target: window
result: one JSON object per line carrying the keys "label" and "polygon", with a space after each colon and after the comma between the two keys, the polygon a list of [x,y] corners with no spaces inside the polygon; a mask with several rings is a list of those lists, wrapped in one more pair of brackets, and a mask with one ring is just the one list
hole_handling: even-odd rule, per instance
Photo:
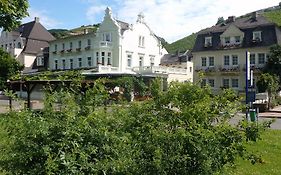
{"label": "window", "polygon": [[91,57],[87,57],[88,66],[91,67],[92,65],[92,58]]}
{"label": "window", "polygon": [[207,47],[212,46],[212,37],[205,37],[205,47]]}
{"label": "window", "polygon": [[188,68],[190,69],[190,72],[192,72],[192,67]]}
{"label": "window", "polygon": [[72,49],[73,45],[71,41],[70,44],[70,49]]}
{"label": "window", "polygon": [[237,66],[238,64],[238,56],[236,55],[232,55],[232,65]]}
{"label": "window", "polygon": [[127,56],[127,67],[131,67],[132,65],[132,55],[130,54],[128,55]]}
{"label": "window", "polygon": [[210,87],[214,87],[215,85],[215,80],[213,79],[209,79],[208,82],[210,86]]}
{"label": "window", "polygon": [[91,40],[89,38],[87,41],[87,45],[90,46],[91,46]]}
{"label": "window", "polygon": [[65,44],[63,42],[62,46],[62,50],[65,50]]}
{"label": "window", "polygon": [[154,66],[155,56],[150,56],[150,65],[153,66]]}
{"label": "window", "polygon": [[250,54],[250,64],[253,65],[255,64],[255,54]]}
{"label": "window", "polygon": [[62,68],[63,70],[66,69],[66,60],[63,59],[62,62]]}
{"label": "window", "polygon": [[102,41],[111,42],[112,42],[112,38],[111,33],[103,33],[102,36]]}
{"label": "window", "polygon": [[54,63],[54,69],[57,70],[58,68],[58,60],[55,60]]}
{"label": "window", "polygon": [[223,79],[223,87],[225,88],[229,88],[229,79]]}
{"label": "window", "polygon": [[70,59],[70,69],[73,69],[73,59]]}
{"label": "window", "polygon": [[206,86],[207,82],[207,80],[206,79],[202,79],[201,86],[202,87]]}
{"label": "window", "polygon": [[209,66],[214,66],[214,57],[209,57]]}
{"label": "window", "polygon": [[239,87],[238,80],[239,79],[233,79],[231,80],[232,86],[232,88],[238,88]]}
{"label": "window", "polygon": [[[17,47],[18,48],[22,48],[21,43],[22,42],[18,42]],[[3,45],[2,46],[3,48]]]}
{"label": "window", "polygon": [[139,59],[139,67],[142,67],[143,65],[143,56],[140,56]]}
{"label": "window", "polygon": [[81,48],[82,42],[80,41],[78,41],[78,48]]}
{"label": "window", "polygon": [[265,64],[265,53],[259,53],[258,56],[258,64]]}
{"label": "window", "polygon": [[230,37],[226,37],[224,38],[225,40],[225,44],[230,44]]}
{"label": "window", "polygon": [[96,63],[97,65],[100,64],[99,56],[99,52],[96,52]]}
{"label": "window", "polygon": [[111,59],[112,55],[111,52],[108,52],[107,57],[108,55],[107,60],[107,65],[111,65]]}
{"label": "window", "polygon": [[82,58],[78,58],[78,67],[81,68],[82,66]]}
{"label": "window", "polygon": [[42,56],[38,56],[37,59],[37,66],[44,66],[44,57]]}
{"label": "window", "polygon": [[227,55],[225,55],[224,58],[224,64],[225,66],[229,66],[230,64],[230,57]]}
{"label": "window", "polygon": [[57,51],[57,44],[55,44],[55,51]]}
{"label": "window", "polygon": [[201,60],[201,64],[204,68],[207,64],[207,58],[206,57],[202,57]]}
{"label": "window", "polygon": [[240,43],[241,41],[240,36],[236,36],[234,37],[235,39],[235,43]]}
{"label": "window", "polygon": [[105,52],[101,52],[102,65],[105,65]]}
{"label": "window", "polygon": [[257,41],[261,41],[262,40],[261,35],[261,31],[254,31],[253,34],[253,40]]}
{"label": "window", "polygon": [[144,36],[139,36],[139,47],[144,47],[145,45],[145,43],[144,38],[145,40]]}

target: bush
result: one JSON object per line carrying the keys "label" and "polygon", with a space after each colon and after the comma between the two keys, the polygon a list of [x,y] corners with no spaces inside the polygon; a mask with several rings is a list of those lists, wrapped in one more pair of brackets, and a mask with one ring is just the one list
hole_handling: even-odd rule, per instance
{"label": "bush", "polygon": [[[97,82],[94,87],[88,90],[83,97],[74,86],[46,96],[45,109],[40,112],[29,111],[13,112],[6,114],[0,125],[4,130],[0,135],[2,139],[0,145],[1,152],[0,159],[0,168],[14,174],[213,174],[221,171],[225,165],[233,164],[236,157],[246,155],[244,144],[248,136],[243,129],[230,126],[227,121],[240,107],[235,94],[227,89],[218,96],[213,96],[208,88],[204,88],[188,83],[172,83],[169,90],[160,94],[156,93],[157,97],[140,103],[131,103],[123,105],[104,106],[107,97],[102,82]],[[54,107],[54,103],[59,101],[62,105],[59,111]]]}

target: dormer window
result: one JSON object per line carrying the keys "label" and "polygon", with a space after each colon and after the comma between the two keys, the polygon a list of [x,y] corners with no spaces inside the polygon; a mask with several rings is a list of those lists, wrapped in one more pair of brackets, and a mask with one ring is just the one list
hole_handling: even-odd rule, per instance
{"label": "dormer window", "polygon": [[241,41],[240,36],[236,36],[234,37],[235,39],[235,43],[241,43]]}
{"label": "dormer window", "polygon": [[226,37],[224,38],[225,40],[225,44],[230,44],[230,37]]}
{"label": "dormer window", "polygon": [[208,47],[212,46],[212,37],[205,37],[205,47]]}
{"label": "dormer window", "polygon": [[262,40],[261,35],[261,31],[254,31],[253,34],[253,41],[261,41]]}

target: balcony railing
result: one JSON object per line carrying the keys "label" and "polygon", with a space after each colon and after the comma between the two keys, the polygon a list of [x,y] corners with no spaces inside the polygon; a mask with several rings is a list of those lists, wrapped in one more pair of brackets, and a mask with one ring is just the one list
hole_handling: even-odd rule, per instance
{"label": "balcony railing", "polygon": [[105,41],[101,41],[100,44],[101,47],[111,47],[112,46],[112,42]]}
{"label": "balcony railing", "polygon": [[145,66],[141,67],[135,67],[132,69],[134,72],[141,73],[156,73],[173,74],[187,74],[187,69],[183,68],[177,68],[161,66]]}
{"label": "balcony railing", "polygon": [[[250,65],[250,69],[254,71],[254,73],[260,73],[264,67],[266,65],[264,64],[256,64],[254,65]],[[243,71],[246,71],[246,64],[244,64],[243,69]]]}
{"label": "balcony railing", "polygon": [[238,65],[230,65],[232,66],[228,65],[223,65],[225,66],[220,66],[219,69],[219,71],[224,72],[240,72],[240,66]]}
{"label": "balcony railing", "polygon": [[218,70],[216,66],[204,67],[206,66],[202,67],[204,66],[197,66],[195,69],[196,73],[197,72],[201,71],[207,73],[216,72]]}

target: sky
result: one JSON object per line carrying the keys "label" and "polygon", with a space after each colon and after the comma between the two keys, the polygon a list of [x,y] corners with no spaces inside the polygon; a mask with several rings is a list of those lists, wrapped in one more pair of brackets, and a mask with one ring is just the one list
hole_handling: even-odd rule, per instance
{"label": "sky", "polygon": [[31,21],[36,17],[40,17],[40,22],[48,29],[60,28],[65,29],[73,29],[85,25],[94,24],[102,22],[105,8],[108,7],[112,8],[113,17],[119,20],[132,24],[136,23],[137,16],[140,12],[144,13],[145,21],[156,35],[160,36],[170,43],[203,29],[214,25],[217,21],[218,17],[224,17],[225,20],[230,16],[238,16],[257,10],[278,5],[281,0],[29,0],[29,4],[30,6],[28,10],[30,16],[23,19],[23,23]]}

